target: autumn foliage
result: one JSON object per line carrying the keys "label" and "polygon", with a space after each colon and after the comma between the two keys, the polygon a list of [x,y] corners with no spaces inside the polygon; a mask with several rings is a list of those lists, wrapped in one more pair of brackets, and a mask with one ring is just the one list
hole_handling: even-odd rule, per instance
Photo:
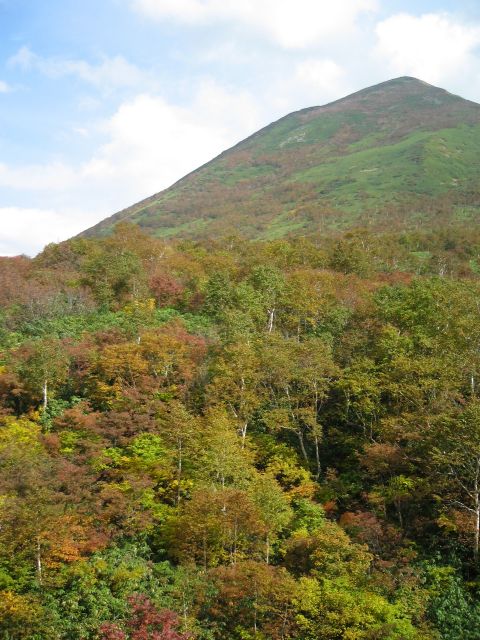
{"label": "autumn foliage", "polygon": [[160,611],[156,609],[152,602],[144,596],[135,595],[128,598],[128,602],[130,609],[130,615],[124,623],[125,632],[117,625],[113,623],[107,623],[103,625],[100,630],[100,640],[189,640],[190,635],[186,633],[181,633],[178,631],[179,623],[178,617],[174,612],[167,610]]}
{"label": "autumn foliage", "polygon": [[328,239],[320,237],[252,243],[235,236],[199,243],[167,243],[143,235],[137,228],[121,224],[112,236],[99,240],[76,240],[50,246],[34,259],[1,259],[0,375],[0,637],[11,640],[421,640],[476,640],[480,611],[478,603],[480,527],[479,281],[480,235],[460,227],[442,231],[375,235],[362,230]]}

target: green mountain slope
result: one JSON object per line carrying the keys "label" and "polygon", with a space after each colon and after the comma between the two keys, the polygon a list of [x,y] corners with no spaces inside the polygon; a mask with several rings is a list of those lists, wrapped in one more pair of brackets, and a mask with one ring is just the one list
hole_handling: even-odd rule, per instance
{"label": "green mountain slope", "polygon": [[251,237],[273,238],[295,233],[331,232],[358,226],[369,226],[375,229],[402,228],[476,219],[479,211],[480,159],[480,106],[413,78],[402,77],[366,89],[327,105],[295,112],[266,127],[165,190],[116,214],[87,231],[84,235],[104,235],[120,220],[133,221],[155,236],[203,237],[235,230]]}

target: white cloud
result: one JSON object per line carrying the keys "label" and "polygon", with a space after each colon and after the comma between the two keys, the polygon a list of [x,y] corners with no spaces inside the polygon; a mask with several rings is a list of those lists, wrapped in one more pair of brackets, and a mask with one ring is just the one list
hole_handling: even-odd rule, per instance
{"label": "white cloud", "polygon": [[447,13],[438,14],[433,13],[416,16],[401,12],[379,23],[376,28],[377,42],[376,53],[378,57],[385,59],[394,73],[404,75],[412,75],[432,83],[438,83],[458,75],[464,75],[474,62],[473,52],[480,44],[480,25],[463,24]]}
{"label": "white cloud", "polygon": [[28,196],[31,203],[41,201],[45,209],[32,207],[0,208],[0,252],[16,253],[38,251],[47,242],[65,239],[126,206],[166,187],[258,128],[261,120],[253,98],[249,93],[231,92],[209,80],[200,83],[188,108],[171,104],[161,97],[149,94],[141,94],[123,103],[102,128],[109,141],[99,147],[89,160],[77,166],[59,162],[13,167],[0,164],[0,187],[17,196],[17,201]]}
{"label": "white cloud", "polygon": [[326,59],[306,59],[299,63],[296,68],[295,75],[296,80],[311,92],[317,96],[328,97],[338,97],[342,95],[343,84],[345,80],[345,69],[332,60]]}
{"label": "white cloud", "polygon": [[0,80],[0,93],[7,93],[11,91],[11,87],[5,82]]}
{"label": "white cloud", "polygon": [[354,29],[358,18],[361,14],[375,11],[378,7],[378,0],[337,0],[333,2],[324,2],[317,0],[132,0],[132,6],[138,11],[150,18],[161,21],[168,19],[190,24],[205,24],[217,22],[228,22],[249,27],[259,31],[281,46],[290,49],[303,48],[322,43],[323,39],[329,39],[339,34],[348,33]]}
{"label": "white cloud", "polygon": [[88,214],[74,213],[67,214],[63,211],[55,211],[47,209],[12,207],[0,207],[1,232],[0,237],[0,256],[11,256],[23,253],[34,255],[48,243],[54,241],[59,241],[71,236],[75,235],[85,228],[99,220],[98,216],[93,216]]}
{"label": "white cloud", "polygon": [[74,59],[47,57],[42,57],[33,52],[27,47],[23,47],[7,61],[10,67],[22,69],[24,71],[35,70],[50,78],[60,78],[68,76],[74,76],[95,87],[104,90],[110,90],[123,87],[137,87],[142,85],[151,84],[154,80],[149,73],[136,67],[121,56],[103,57],[99,63],[95,65],[79,59]]}
{"label": "white cloud", "polygon": [[76,182],[78,178],[76,171],[72,168],[61,162],[52,162],[52,163],[33,165],[25,165],[18,167],[10,167],[5,164],[0,164],[0,187],[6,187],[12,189],[20,190],[25,189],[39,191],[48,191],[71,188]]}
{"label": "white cloud", "polygon": [[148,94],[141,94],[123,104],[104,126],[109,139],[82,168],[83,180],[92,187],[102,188],[107,185],[117,194],[117,207],[122,207],[139,198],[161,190],[207,161],[248,133],[253,132],[259,123],[259,117],[252,97],[245,93],[230,93],[209,80],[200,84],[192,104],[188,108],[171,104],[161,97]]}
{"label": "white cloud", "polygon": [[12,56],[8,59],[7,64],[12,67],[17,67],[22,69],[27,70],[33,67],[38,58],[27,46],[23,46]]}
{"label": "white cloud", "polygon": [[133,7],[146,15],[155,19],[173,18],[185,22],[189,22],[193,23],[208,20],[213,12],[223,14],[229,4],[228,0],[223,3],[223,11],[222,8],[222,3],[210,0],[133,0]]}
{"label": "white cloud", "polygon": [[272,120],[280,118],[288,113],[311,106],[322,105],[352,92],[352,87],[346,68],[331,59],[325,58],[309,57],[292,64],[286,73],[283,69],[274,69],[269,78],[267,87],[260,93],[258,100],[262,101],[263,111],[266,115],[265,119]]}

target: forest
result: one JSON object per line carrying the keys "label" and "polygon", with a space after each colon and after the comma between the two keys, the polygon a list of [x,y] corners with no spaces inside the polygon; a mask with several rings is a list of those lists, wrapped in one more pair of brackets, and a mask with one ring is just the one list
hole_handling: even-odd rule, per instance
{"label": "forest", "polygon": [[37,257],[0,258],[0,638],[14,640],[476,640],[480,633],[480,230],[460,224],[427,231],[370,232],[362,228],[334,236],[253,241],[234,235],[207,241],[154,239],[133,224],[119,223],[109,237],[71,240],[47,246]]}

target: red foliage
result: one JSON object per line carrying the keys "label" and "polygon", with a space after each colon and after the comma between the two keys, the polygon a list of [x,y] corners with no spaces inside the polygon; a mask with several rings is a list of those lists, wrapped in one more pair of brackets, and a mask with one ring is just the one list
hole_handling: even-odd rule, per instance
{"label": "red foliage", "polygon": [[173,306],[178,303],[185,289],[181,283],[168,273],[162,272],[153,275],[149,282],[149,286],[152,293],[160,306]]}
{"label": "red foliage", "polygon": [[158,610],[154,605],[146,596],[138,594],[130,597],[129,602],[131,610],[130,616],[125,624],[125,632],[116,623],[107,623],[102,626],[100,630],[100,640],[145,640],[190,640],[191,636],[189,634],[178,632],[179,622],[178,616],[172,610]]}
{"label": "red foliage", "polygon": [[31,262],[28,258],[21,256],[12,258],[0,257],[0,305],[3,307],[12,304],[24,303],[29,299],[29,295],[33,293],[33,285],[29,283],[28,278],[31,268]]}
{"label": "red foliage", "polygon": [[113,623],[105,623],[100,629],[100,640],[126,640],[126,635],[117,625]]}
{"label": "red foliage", "polygon": [[369,512],[345,512],[341,517],[339,523],[345,529],[352,539],[359,543],[368,545],[371,550],[378,552],[380,548],[384,535],[382,524],[374,514]]}

